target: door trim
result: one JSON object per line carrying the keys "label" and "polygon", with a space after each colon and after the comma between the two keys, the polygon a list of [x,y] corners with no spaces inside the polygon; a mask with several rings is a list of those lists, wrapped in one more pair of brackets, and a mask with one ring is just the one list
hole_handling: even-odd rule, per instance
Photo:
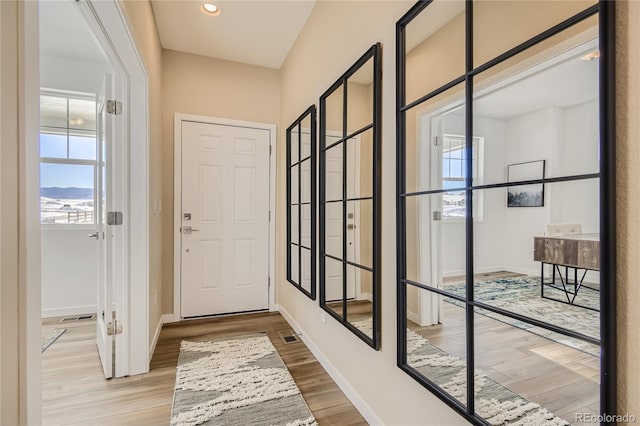
{"label": "door trim", "polygon": [[121,123],[117,123],[115,137],[123,142],[118,148],[114,172],[118,177],[116,198],[125,216],[124,225],[115,230],[118,234],[115,278],[120,284],[113,287],[114,297],[118,300],[117,311],[118,318],[124,325],[124,333],[116,335],[115,357],[119,360],[116,364],[115,377],[148,373],[151,359],[149,335],[149,205],[148,116],[148,78],[141,55],[137,48],[126,13],[118,1],[89,1],[74,3],[106,56],[116,75],[115,92],[125,105]]}
{"label": "door trim", "polygon": [[251,128],[269,131],[269,143],[271,147],[271,153],[269,161],[269,209],[271,213],[271,218],[269,224],[269,252],[268,256],[269,262],[268,268],[270,280],[268,300],[268,311],[277,311],[278,307],[275,302],[275,221],[276,215],[275,211],[276,201],[276,150],[277,126],[273,124],[195,115],[183,113],[174,113],[174,232],[174,282],[173,321],[183,321],[181,310],[181,250],[180,245],[181,237],[180,228],[182,223],[181,218],[181,205],[179,201],[182,197],[182,134],[181,130],[183,121]]}

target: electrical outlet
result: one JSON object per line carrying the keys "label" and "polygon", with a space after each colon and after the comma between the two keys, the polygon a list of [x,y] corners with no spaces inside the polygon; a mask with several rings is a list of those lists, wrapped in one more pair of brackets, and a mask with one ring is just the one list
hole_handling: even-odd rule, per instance
{"label": "electrical outlet", "polygon": [[326,323],[326,315],[325,311],[321,310],[320,311],[320,320],[322,323]]}

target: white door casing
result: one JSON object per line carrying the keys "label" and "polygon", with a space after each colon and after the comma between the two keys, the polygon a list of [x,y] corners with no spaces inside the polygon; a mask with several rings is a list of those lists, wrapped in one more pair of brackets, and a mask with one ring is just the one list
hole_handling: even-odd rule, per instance
{"label": "white door casing", "polygon": [[269,126],[223,120],[176,115],[176,205],[176,224],[181,231],[176,242],[176,284],[179,294],[177,310],[181,318],[259,310],[272,308],[269,284],[272,259],[272,240],[269,213],[272,204],[270,148],[274,130]]}

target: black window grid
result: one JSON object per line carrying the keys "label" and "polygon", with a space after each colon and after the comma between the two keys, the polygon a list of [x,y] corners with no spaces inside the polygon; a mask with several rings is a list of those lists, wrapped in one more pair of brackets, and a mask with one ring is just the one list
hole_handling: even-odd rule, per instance
{"label": "black window grid", "polygon": [[[473,67],[473,1],[467,0],[465,4],[465,73],[449,82],[409,103],[406,103],[405,27],[431,4],[432,0],[418,1],[396,24],[396,79],[397,208],[397,364],[401,369],[474,424],[489,424],[475,412],[474,381],[475,367],[466,369],[467,397],[465,405],[407,364],[406,331],[407,286],[412,286],[454,299],[465,305],[467,366],[475,366],[474,347],[474,308],[480,308],[593,344],[600,345],[601,351],[600,376],[600,412],[604,415],[616,413],[616,313],[615,181],[615,2],[603,0],[477,67]],[[473,193],[479,190],[525,185],[579,181],[588,179],[600,179],[600,281],[608,284],[600,293],[600,340],[552,324],[528,317],[474,300]],[[600,105],[600,172],[596,173],[551,177],[514,182],[503,182],[485,185],[474,183],[472,178],[473,168],[472,148],[473,128],[473,77],[597,14],[599,15],[600,70],[599,77]],[[465,251],[466,261],[465,270],[466,292],[465,297],[407,279],[406,250],[406,198],[415,196],[445,193],[454,190],[465,192],[466,204],[465,226],[466,246]],[[405,116],[407,111],[461,84],[465,85],[466,180],[459,188],[406,192],[406,158],[405,151],[406,131]]]}
{"label": "black window grid", "polygon": [[[287,231],[287,280],[295,287],[312,300],[316,300],[316,210],[315,206],[316,200],[316,148],[317,143],[316,136],[317,132],[316,125],[316,106],[312,105],[293,122],[286,131],[286,139],[287,147],[286,151],[287,173],[286,179]],[[300,158],[302,151],[302,125],[308,118],[310,122],[310,155]],[[304,245],[302,241],[302,222],[304,206],[308,206],[310,211],[310,245]],[[309,161],[309,186],[308,191],[309,201],[302,201],[302,165]],[[303,287],[303,250],[309,251],[310,290]],[[297,203],[292,203],[292,193],[291,170],[297,166]],[[292,241],[292,210],[294,206],[298,207],[296,216],[298,242]],[[294,247],[297,248],[298,270],[297,278],[292,276],[292,261],[291,252]],[[297,145],[298,160],[292,163],[292,143]]]}
{"label": "black window grid", "polygon": [[[346,71],[320,98],[320,233],[323,237],[320,241],[320,307],[375,350],[379,350],[381,329],[380,316],[380,272],[379,268],[381,257],[380,237],[381,231],[381,182],[380,178],[381,158],[381,131],[380,127],[381,117],[381,43],[376,43]],[[371,129],[374,135],[372,141],[373,155],[372,196],[347,198],[347,144],[357,136]],[[373,268],[347,260],[347,203],[371,200],[373,209],[372,214],[372,262]],[[347,321],[347,265],[372,273],[372,292],[373,304],[372,334],[368,335]],[[373,62],[373,122],[353,132],[348,133],[348,79],[372,58]],[[342,163],[342,198],[326,200],[326,151],[341,144],[343,148]],[[342,203],[342,258],[326,253],[326,221],[326,205],[332,203]],[[342,313],[338,314],[326,304],[326,277],[325,264],[327,258],[342,263]],[[326,110],[326,99],[333,93],[342,87],[342,138],[327,145]]]}

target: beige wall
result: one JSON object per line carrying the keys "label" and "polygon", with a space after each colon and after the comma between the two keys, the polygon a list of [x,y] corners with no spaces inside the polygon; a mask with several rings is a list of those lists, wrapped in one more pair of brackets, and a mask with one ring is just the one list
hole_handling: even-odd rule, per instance
{"label": "beige wall", "polygon": [[[319,1],[282,69],[281,128],[285,127],[322,93],[371,44],[379,40],[384,44],[383,155],[383,178],[382,349],[377,355],[329,317],[324,325],[319,319],[319,306],[299,293],[285,281],[285,260],[284,241],[279,239],[277,249],[277,275],[279,304],[288,312],[370,406],[382,422],[391,424],[424,422],[423,418],[413,417],[413,412],[423,413],[428,411],[442,417],[433,417],[431,424],[443,424],[460,420],[422,389],[415,389],[395,366],[395,223],[394,93],[394,50],[393,23],[411,4],[383,2],[335,2]],[[640,345],[636,326],[640,321],[637,307],[640,302],[640,287],[632,280],[639,275],[637,258],[640,254],[638,239],[640,229],[637,221],[640,205],[633,189],[640,185],[640,167],[627,159],[637,159],[640,154],[638,120],[638,69],[640,2],[625,2],[620,4],[618,16],[619,74],[618,130],[619,142],[619,255],[619,349],[620,413],[629,412],[639,417],[640,389],[637,379],[640,375]],[[479,49],[475,57],[479,62],[499,53],[588,6],[594,2],[549,2],[544,9],[534,2],[486,2],[477,6],[476,22],[483,24],[476,34]],[[277,217],[279,228],[284,227],[284,164],[279,162],[279,188],[278,203],[281,213]],[[384,401],[388,387],[402,394],[404,401]],[[593,24],[591,20],[570,33],[571,37]],[[279,152],[284,154],[283,134],[280,135]],[[518,35],[505,38],[505,31]],[[419,404],[421,409],[414,411],[411,407]],[[624,52],[635,52],[630,59]],[[507,25],[495,25],[496,19]],[[407,128],[415,128],[414,119]],[[333,49],[338,42],[342,49]],[[560,42],[564,37],[560,37],[552,42]],[[374,379],[370,371],[377,371]],[[410,80],[410,91],[415,87]]]}
{"label": "beige wall", "polygon": [[163,228],[163,216],[153,215],[153,200],[158,199],[164,201],[162,194],[163,181],[172,179],[164,176],[164,165],[162,161],[162,147],[161,106],[163,101],[162,84],[163,77],[162,62],[162,50],[151,5],[148,1],[122,1],[139,52],[142,57],[148,78],[149,108],[149,143],[148,147],[149,159],[149,203],[150,207],[149,229],[149,340],[153,339],[163,314],[162,301],[165,296],[163,292],[163,283],[166,278],[163,274],[162,263],[166,248],[163,244],[163,235],[171,231]]}
{"label": "beige wall", "polygon": [[19,320],[18,275],[18,207],[19,203],[18,192],[18,91],[17,86],[18,76],[16,64],[18,59],[17,40],[17,8],[15,2],[0,2],[0,170],[0,304],[0,424],[19,424],[19,367],[20,363],[18,327]]}
{"label": "beige wall", "polygon": [[163,253],[163,313],[173,313],[173,263],[174,259],[173,222],[174,201],[173,186],[174,142],[174,113],[181,113],[275,124],[279,123],[280,83],[279,70],[238,63],[168,50],[163,50],[162,119],[162,163],[164,179],[162,183],[163,213],[163,227],[164,235],[162,243]]}
{"label": "beige wall", "polygon": [[640,186],[640,123],[638,116],[640,109],[639,95],[640,89],[640,1],[622,1],[617,3],[616,23],[617,27],[617,59],[616,84],[617,98],[616,105],[617,120],[616,124],[617,138],[617,215],[618,293],[618,378],[618,414],[631,413],[640,419],[640,333],[638,329],[640,322],[640,286],[637,281],[640,274],[640,224],[638,220],[640,213],[640,198],[637,193]]}
{"label": "beige wall", "polygon": [[[282,68],[281,130],[283,129],[310,105],[318,102],[319,96],[376,41],[383,44],[382,201],[383,228],[382,233],[382,346],[380,351],[374,351],[328,315],[324,324],[320,319],[320,309],[317,301],[310,300],[286,281],[286,243],[282,232],[278,232],[276,260],[277,266],[278,301],[281,307],[289,313],[353,388],[362,398],[383,424],[425,424],[424,414],[428,412],[432,424],[465,424],[464,420],[396,367],[395,310],[395,139],[395,22],[414,3],[410,1],[386,2],[352,2],[318,1]],[[277,230],[285,230],[285,140],[283,130],[279,133],[278,150]],[[389,398],[389,389],[402,398]]]}

